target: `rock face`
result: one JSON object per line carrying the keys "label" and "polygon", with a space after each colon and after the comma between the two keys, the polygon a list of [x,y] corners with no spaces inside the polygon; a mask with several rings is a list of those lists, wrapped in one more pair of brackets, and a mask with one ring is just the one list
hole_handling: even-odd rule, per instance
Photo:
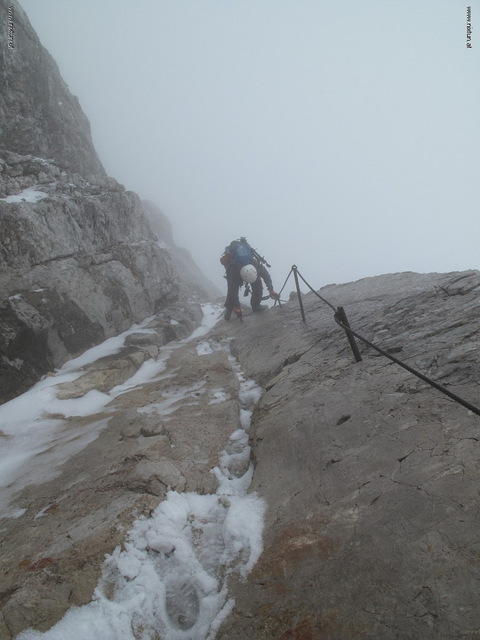
{"label": "rock face", "polygon": [[[3,300],[0,304],[0,328],[2,357],[0,372],[2,399],[7,399],[28,386],[44,373],[107,336],[118,332],[177,299],[179,292],[179,278],[167,250],[160,248],[148,225],[138,195],[126,191],[111,178],[100,179],[95,183],[88,182],[78,174],[69,174],[53,164],[27,156],[3,152],[7,167],[18,167],[21,172],[17,186],[28,199],[29,185],[45,196],[37,202],[10,202],[8,197],[0,202],[0,290]],[[11,192],[7,175],[3,192]]]}
{"label": "rock face", "polygon": [[[72,95],[61,77],[56,63],[46,49],[42,46],[25,13],[16,0],[0,0],[0,72],[2,87],[0,94],[0,147],[25,155],[29,154],[50,159],[66,170],[77,173],[88,179],[97,176],[106,176],[92,143],[89,123],[79,104],[78,98]],[[9,8],[13,8],[14,48],[9,47],[8,20]]]}
{"label": "rock face", "polygon": [[[0,76],[2,80],[0,109],[0,402],[9,399],[29,386],[45,373],[86,348],[120,331],[182,297],[207,298],[215,294],[193,263],[186,269],[171,256],[175,251],[159,243],[148,222],[140,198],[106,175],[92,145],[88,121],[62,79],[52,58],[42,46],[18,3],[0,0]],[[9,48],[7,15],[10,6],[14,9],[15,49]],[[203,286],[194,286],[196,276]]]}
{"label": "rock face", "polygon": [[[256,467],[252,486],[268,503],[264,553],[245,583],[237,583],[235,611],[217,636],[223,640],[253,638],[257,640],[446,639],[475,637],[479,632],[478,582],[480,578],[478,554],[480,454],[479,417],[367,348],[361,347],[363,362],[355,363],[344,333],[334,322],[331,310],[311,294],[304,298],[308,323],[303,326],[296,300],[281,309],[246,318],[242,327],[231,326],[235,349],[246,373],[260,381],[266,390],[255,411],[253,443]],[[478,406],[480,279],[479,271],[449,274],[398,274],[370,278],[346,285],[325,287],[320,293],[334,304],[345,306],[351,325],[366,337]]]}

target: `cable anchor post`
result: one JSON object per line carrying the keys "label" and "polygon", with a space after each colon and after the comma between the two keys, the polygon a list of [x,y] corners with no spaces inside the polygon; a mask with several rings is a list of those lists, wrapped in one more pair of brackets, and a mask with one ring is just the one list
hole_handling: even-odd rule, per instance
{"label": "cable anchor post", "polygon": [[306,323],[305,313],[304,310],[302,296],[299,284],[297,265],[292,265],[292,269],[295,281],[296,288],[297,292],[297,296],[299,303],[301,313],[303,322]]}
{"label": "cable anchor post", "polygon": [[344,309],[342,306],[338,306],[335,314],[335,318],[342,325],[344,329],[351,348],[355,358],[356,362],[362,361],[362,357],[360,353],[359,349],[354,336],[349,329],[350,327],[349,322]]}

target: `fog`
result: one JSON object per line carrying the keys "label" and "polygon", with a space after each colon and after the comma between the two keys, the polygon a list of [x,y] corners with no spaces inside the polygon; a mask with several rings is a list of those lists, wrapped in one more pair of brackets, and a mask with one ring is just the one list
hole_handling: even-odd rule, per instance
{"label": "fog", "polygon": [[466,48],[466,3],[455,0],[329,0],[34,0],[20,0],[43,43],[54,56],[65,79],[90,119],[94,143],[108,173],[128,187],[156,203],[172,221],[176,242],[189,249],[207,276],[224,288],[219,257],[228,241],[243,234],[271,262],[273,282],[278,288],[293,262],[315,286],[383,273],[411,270],[423,272],[478,268],[480,234],[478,160],[480,137],[480,84],[479,80],[480,10],[472,9],[472,49]]}

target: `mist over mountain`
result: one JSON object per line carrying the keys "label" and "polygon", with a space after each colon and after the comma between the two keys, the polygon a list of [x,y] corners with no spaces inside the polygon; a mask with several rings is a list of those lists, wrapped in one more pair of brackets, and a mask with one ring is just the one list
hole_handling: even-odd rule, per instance
{"label": "mist over mountain", "polygon": [[76,97],[71,94],[59,73],[56,63],[39,41],[20,5],[1,1],[2,14],[6,15],[11,5],[15,11],[15,50],[8,47],[7,21],[2,21],[1,38],[2,91],[0,97],[0,266],[1,328],[0,399],[9,399],[68,358],[175,302],[190,297],[206,299],[219,294],[199,271],[190,256],[171,243],[161,242],[152,230],[140,198],[106,175],[92,143],[89,124]]}
{"label": "mist over mountain", "polygon": [[[182,141],[201,141],[202,160],[164,141],[175,176],[158,202],[147,185],[158,185],[158,164],[138,157],[119,121],[129,108],[128,68],[120,66],[125,99],[98,134],[104,143],[111,130],[128,160],[117,162],[128,179],[146,186],[139,195],[108,175],[96,149],[87,118],[17,0],[0,3],[0,640],[417,640],[465,640],[479,635],[479,422],[480,272],[475,269],[437,273],[388,273],[319,288],[327,262],[347,274],[355,262],[348,250],[358,244],[374,269],[379,255],[401,245],[395,231],[413,235],[422,247],[435,244],[435,237],[407,225],[396,202],[383,222],[396,221],[386,242],[362,246],[363,216],[343,217],[341,205],[332,213],[333,225],[320,227],[299,215],[302,193],[289,149],[282,149],[291,189],[285,201],[275,163],[237,172],[225,161],[217,172],[207,160],[219,151],[208,126],[197,128],[195,116],[209,105],[192,99],[202,82],[190,87],[181,105],[190,116]],[[202,54],[217,50],[200,25],[213,14],[221,26],[229,12],[240,12],[241,22],[230,24],[243,45],[218,28],[219,39],[250,61],[247,34],[264,42],[273,25],[293,38],[288,2],[278,4],[269,24],[251,20],[252,11],[270,4],[213,4],[219,12],[205,15],[203,2],[189,5],[191,41],[203,40]],[[366,173],[357,171],[360,147],[363,168],[387,163],[367,141],[372,129],[366,126],[350,148],[341,148],[341,180],[328,185],[328,172],[321,175],[330,204],[355,204]],[[280,296],[261,257],[245,242],[234,242],[218,262],[226,242],[247,232],[252,244],[288,268],[294,253],[312,286],[305,296],[290,280]],[[167,92],[163,102],[137,103],[136,124],[156,140],[169,107]],[[242,94],[240,79],[262,78],[258,91],[268,94],[271,77],[253,63],[223,76],[234,84],[233,98]],[[129,25],[161,29],[151,17],[160,4],[143,1],[128,9]],[[228,157],[234,157],[237,121],[218,104],[217,117]],[[270,161],[270,114],[257,137],[242,118],[241,140],[247,149],[252,139]],[[58,29],[77,15],[81,3],[62,0]],[[309,7],[300,24],[330,4],[291,3],[290,13]],[[98,10],[112,9],[121,26],[126,5],[106,0]],[[220,95],[224,87],[214,72],[230,59],[215,57],[211,72]],[[290,105],[298,122],[304,105],[299,92]],[[361,7],[356,20],[367,28],[371,7]],[[198,168],[189,172],[172,157],[177,152]],[[329,133],[333,139],[346,125],[341,113]],[[148,127],[141,117],[154,110],[158,127]],[[225,272],[225,302],[215,284]],[[375,45],[362,32],[363,54]],[[118,78],[111,77],[100,90],[112,91]],[[190,251],[180,246],[187,226]],[[350,244],[339,242],[349,223]],[[263,178],[272,171],[278,190]],[[428,266],[435,252],[417,258]],[[258,208],[260,192],[271,207]],[[180,3],[161,4],[175,14]],[[209,265],[206,275],[198,268],[197,259]],[[314,178],[320,165],[306,162]],[[395,147],[386,160],[398,160]],[[207,203],[217,202],[210,218]],[[109,59],[96,53],[99,66]],[[468,226],[469,243],[477,240]],[[429,181],[440,186],[440,174]]]}

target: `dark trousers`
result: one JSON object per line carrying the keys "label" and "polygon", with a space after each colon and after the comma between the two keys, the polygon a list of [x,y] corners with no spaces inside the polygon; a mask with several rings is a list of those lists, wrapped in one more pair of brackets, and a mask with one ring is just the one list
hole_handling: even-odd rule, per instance
{"label": "dark trousers", "polygon": [[233,264],[229,264],[226,268],[227,290],[227,295],[224,306],[230,313],[235,307],[240,308],[239,293],[239,289],[242,283],[242,280],[240,276],[240,266]]}
{"label": "dark trousers", "polygon": [[[226,270],[227,288],[227,295],[224,306],[227,310],[231,311],[236,307],[240,307],[239,294],[239,289],[242,284],[242,280],[240,276],[240,266],[233,264],[227,266]],[[263,292],[263,287],[261,278],[259,276],[256,281],[251,286],[252,293],[250,302],[253,310],[257,310],[261,303]]]}
{"label": "dark trousers", "polygon": [[251,286],[252,291],[251,300],[251,305],[253,311],[258,310],[261,304],[263,294],[263,290],[262,279],[258,276],[256,280]]}

